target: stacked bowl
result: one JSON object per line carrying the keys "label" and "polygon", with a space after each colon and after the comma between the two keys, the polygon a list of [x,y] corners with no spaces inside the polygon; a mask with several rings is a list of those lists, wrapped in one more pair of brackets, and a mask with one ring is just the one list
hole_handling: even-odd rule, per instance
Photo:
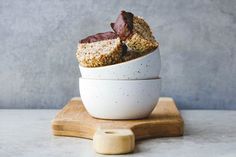
{"label": "stacked bowl", "polygon": [[82,77],[79,79],[80,87],[80,94],[84,105],[86,109],[90,115],[96,118],[107,119],[139,119],[148,117],[152,111],[155,107],[159,99],[161,86],[161,80],[159,77],[161,66],[161,62],[159,49],[157,48],[156,50],[150,53],[132,60],[112,65],[100,67],[93,67],[95,68],[79,66]]}

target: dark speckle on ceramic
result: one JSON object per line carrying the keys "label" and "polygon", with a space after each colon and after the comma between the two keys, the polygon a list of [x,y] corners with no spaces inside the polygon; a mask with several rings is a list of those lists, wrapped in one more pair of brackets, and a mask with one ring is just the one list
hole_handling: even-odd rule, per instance
{"label": "dark speckle on ceramic", "polygon": [[153,52],[141,57],[141,58],[122,63],[109,66],[93,68],[80,67],[80,70],[83,78],[98,79],[96,78],[109,80],[111,79],[114,80],[121,79],[125,80],[130,79],[136,79],[136,78],[141,80],[151,78],[155,78],[159,76],[160,72],[161,65],[160,54],[159,49],[158,49],[154,51]]}
{"label": "dark speckle on ceramic", "polygon": [[[81,97],[88,112],[94,117],[108,119],[134,119],[144,117],[151,113],[155,105],[152,105],[158,101],[160,94],[160,79],[135,80],[112,80],[90,79],[80,78],[80,89]],[[94,97],[94,99],[90,99]]]}

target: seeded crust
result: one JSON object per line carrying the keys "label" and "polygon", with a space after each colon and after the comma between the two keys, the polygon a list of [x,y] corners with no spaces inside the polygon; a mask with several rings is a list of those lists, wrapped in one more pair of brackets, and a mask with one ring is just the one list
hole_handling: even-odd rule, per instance
{"label": "seeded crust", "polygon": [[122,48],[121,42],[119,38],[115,38],[117,39],[112,39],[99,41],[91,43],[79,43],[77,51],[76,56],[80,64],[81,65],[85,67],[97,67],[109,65],[119,63],[121,62]]}
{"label": "seeded crust", "polygon": [[158,47],[159,43],[157,42],[152,34],[151,30],[149,26],[144,20],[143,18],[136,16],[134,16],[133,19],[133,34],[125,40],[125,44],[132,50],[136,52],[142,53],[146,53],[150,52],[154,50]]}

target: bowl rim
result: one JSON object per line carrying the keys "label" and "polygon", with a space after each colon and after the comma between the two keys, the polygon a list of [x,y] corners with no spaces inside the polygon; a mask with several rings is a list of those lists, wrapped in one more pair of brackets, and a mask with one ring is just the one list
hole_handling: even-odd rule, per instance
{"label": "bowl rim", "polygon": [[99,81],[115,81],[113,82],[118,81],[131,81],[129,82],[134,81],[132,82],[137,81],[160,81],[163,79],[160,77],[156,78],[144,79],[116,79],[118,80],[112,79],[95,79],[87,78],[79,77],[79,80],[86,80],[97,81],[101,80]]}
{"label": "bowl rim", "polygon": [[144,55],[134,59],[132,59],[128,61],[123,62],[110,65],[103,66],[99,67],[87,67],[83,66],[80,64],[79,63],[79,68],[88,69],[104,69],[104,68],[117,66],[123,64],[125,64],[137,61],[152,55],[155,53],[161,53],[159,51],[159,47],[157,48],[151,52],[148,53]]}

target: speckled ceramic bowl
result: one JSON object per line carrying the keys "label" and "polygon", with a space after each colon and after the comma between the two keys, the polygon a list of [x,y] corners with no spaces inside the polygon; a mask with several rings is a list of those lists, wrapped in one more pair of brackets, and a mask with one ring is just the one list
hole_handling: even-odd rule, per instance
{"label": "speckled ceramic bowl", "polygon": [[108,119],[138,119],[148,117],[156,105],[159,99],[160,92],[161,86],[161,79],[135,80],[102,80],[88,79],[80,78],[80,94],[84,105],[86,109],[90,115],[97,118]]}
{"label": "speckled ceramic bowl", "polygon": [[113,79],[118,80],[125,79],[123,80],[132,79],[149,79],[156,78],[159,76],[161,68],[161,62],[159,49],[157,49],[151,53],[148,54],[138,58],[125,62],[117,64],[107,66],[91,68],[83,67],[84,66],[79,66],[81,74],[83,78],[96,79]]}

